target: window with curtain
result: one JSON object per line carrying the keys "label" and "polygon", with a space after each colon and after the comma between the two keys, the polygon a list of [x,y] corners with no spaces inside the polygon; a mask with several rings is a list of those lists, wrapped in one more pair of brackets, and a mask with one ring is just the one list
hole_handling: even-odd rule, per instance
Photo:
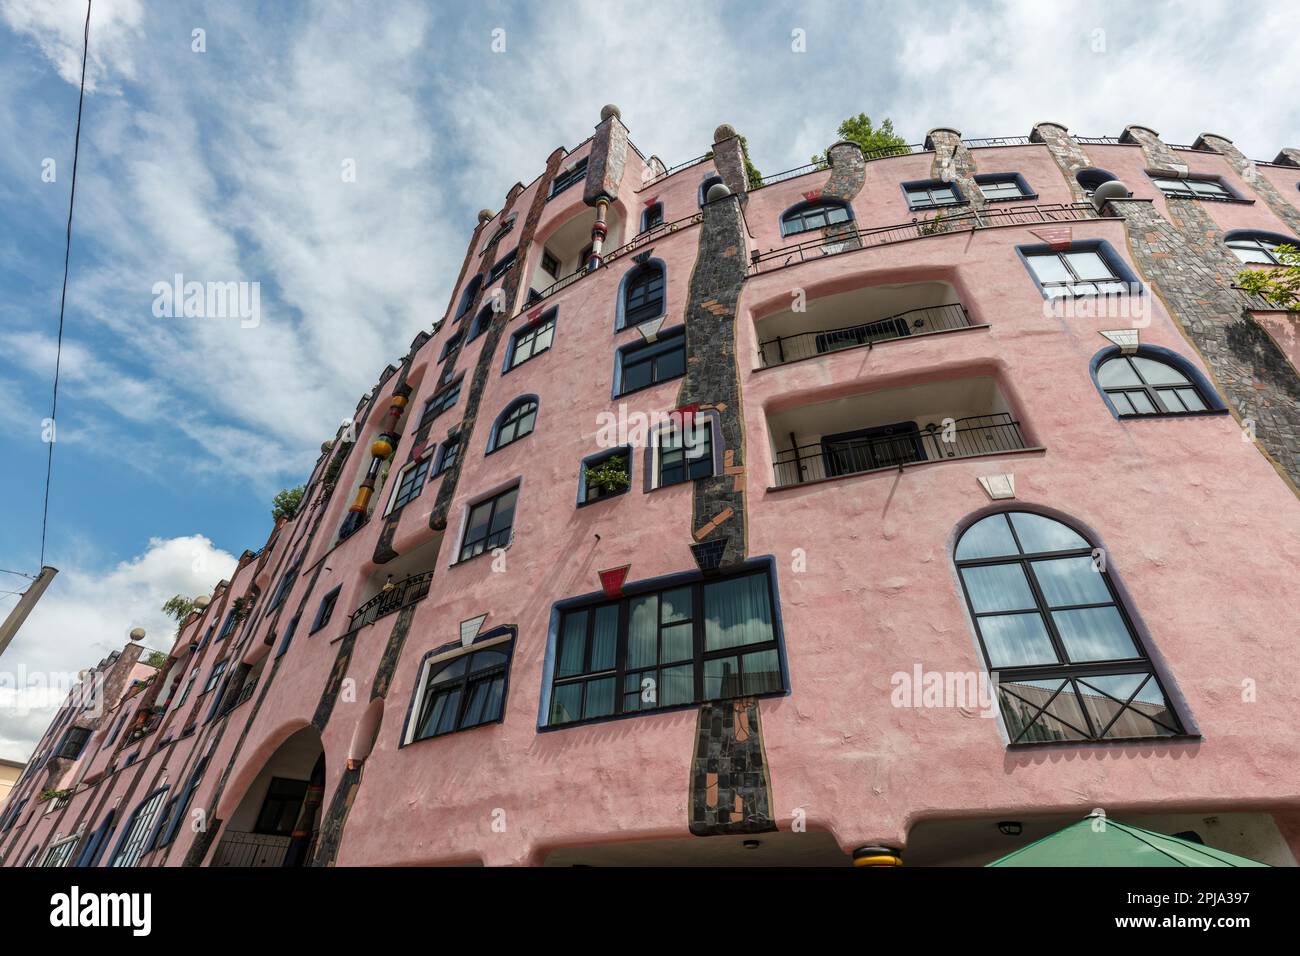
{"label": "window with curtain", "polygon": [[828,226],[850,221],[853,217],[846,203],[832,201],[803,202],[782,215],[781,230],[784,237],[822,228]]}
{"label": "window with curtain", "polygon": [[510,542],[518,491],[515,487],[475,505],[470,509],[460,552],[459,560],[463,561],[499,547],[506,547]]}
{"label": "window with curtain", "polygon": [[556,311],[552,308],[534,323],[513,334],[507,368],[512,369],[549,349],[552,343],[556,319]]}
{"label": "window with curtain", "polygon": [[149,795],[135,810],[120,841],[109,863],[109,867],[134,867],[138,862],[158,820],[159,812],[167,795],[167,788],[163,787]]}
{"label": "window with curtain", "polygon": [[627,328],[662,315],[664,311],[664,272],[662,267],[655,263],[647,263],[636,268],[626,281],[623,294],[623,304],[622,327]]}
{"label": "window with curtain", "polygon": [[1169,736],[1183,733],[1182,726],[1116,593],[1109,573],[1094,560],[1093,546],[1075,530],[1061,522],[1031,512],[998,512],[971,525],[957,542],[955,561],[989,672],[997,675],[1000,706],[1013,744]]}
{"label": "window with curtain", "polygon": [[976,176],[976,183],[983,197],[989,201],[1010,200],[1032,196],[1032,191],[1026,188],[1023,178],[1015,174],[989,174]]}
{"label": "window with curtain", "polygon": [[708,579],[567,611],[562,615],[557,638],[548,725],[557,725],[636,714],[706,701],[782,693],[785,689],[769,574],[763,570],[721,579]]}
{"label": "window with curtain", "polygon": [[413,719],[407,742],[443,735],[500,721],[503,717],[507,675],[513,642],[509,641],[427,664],[416,704],[412,709]]}
{"label": "window with curtain", "polygon": [[1207,411],[1209,406],[1198,388],[1182,371],[1163,361],[1138,354],[1129,356],[1115,356],[1097,367],[1097,381],[1120,417],[1165,414],[1183,414]]}
{"label": "window with curtain", "polygon": [[1234,195],[1227,189],[1217,177],[1209,179],[1177,178],[1152,176],[1152,181],[1166,196],[1181,198],[1210,199],[1234,199]]}
{"label": "window with curtain", "polygon": [[533,431],[537,415],[538,405],[534,399],[524,399],[517,401],[507,408],[498,422],[490,443],[489,452],[502,448],[528,435]]}

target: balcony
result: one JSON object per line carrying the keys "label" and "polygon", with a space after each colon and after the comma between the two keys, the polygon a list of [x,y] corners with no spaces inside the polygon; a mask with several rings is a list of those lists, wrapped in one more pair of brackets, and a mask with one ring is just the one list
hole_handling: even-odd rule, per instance
{"label": "balcony", "polygon": [[348,630],[353,631],[362,626],[369,624],[427,596],[433,572],[426,571],[410,576],[396,583],[389,582],[375,595],[356,609],[351,616]]}
{"label": "balcony", "polygon": [[759,338],[759,368],[767,368],[842,350],[865,346],[869,348],[878,342],[908,337],[973,328],[969,316],[951,285],[945,282],[922,282],[897,285],[876,286],[810,300],[804,312],[785,310],[757,321],[756,332]]}
{"label": "balcony", "polygon": [[956,213],[943,212],[896,225],[836,232],[829,236],[819,236],[762,252],[755,250],[751,253],[750,274],[756,275],[786,266],[874,246],[890,244],[908,240],[1002,226],[1047,224],[1101,218],[1090,203],[1071,203],[1067,204],[1037,204],[978,209]]}
{"label": "balcony", "polygon": [[276,868],[283,867],[291,837],[226,830],[216,848],[211,867],[235,867]]}
{"label": "balcony", "polygon": [[773,440],[774,488],[783,488],[883,470],[898,470],[914,464],[1029,450],[1020,423],[1010,411],[994,378],[976,377],[883,392],[798,407],[770,416],[770,429]]}

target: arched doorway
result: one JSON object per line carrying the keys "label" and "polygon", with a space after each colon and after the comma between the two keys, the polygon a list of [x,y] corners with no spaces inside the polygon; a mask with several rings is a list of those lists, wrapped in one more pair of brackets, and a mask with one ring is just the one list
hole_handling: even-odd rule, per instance
{"label": "arched doorway", "polygon": [[325,759],[318,731],[309,725],[291,735],[270,755],[224,826],[212,862],[211,866],[286,867],[307,865],[311,858],[319,828],[325,777]]}

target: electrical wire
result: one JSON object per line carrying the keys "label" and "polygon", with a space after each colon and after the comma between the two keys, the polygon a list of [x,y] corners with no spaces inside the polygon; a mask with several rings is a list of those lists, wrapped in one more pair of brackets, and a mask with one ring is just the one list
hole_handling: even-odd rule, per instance
{"label": "electrical wire", "polygon": [[[80,133],[84,100],[89,28],[92,0],[87,0],[87,11],[83,34],[83,56],[77,117],[74,141],[74,150],[69,207],[65,235],[65,256],[59,318],[56,359],[50,420],[53,427],[57,429],[57,403],[68,279],[74,203],[79,150]],[[52,477],[53,453],[57,432],[51,434],[48,444],[47,463],[42,521],[40,563],[43,568],[47,534],[49,497]]]}

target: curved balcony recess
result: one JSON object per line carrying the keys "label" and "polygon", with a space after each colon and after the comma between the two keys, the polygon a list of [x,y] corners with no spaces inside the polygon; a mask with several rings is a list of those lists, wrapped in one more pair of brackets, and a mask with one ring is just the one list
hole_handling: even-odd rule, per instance
{"label": "curved balcony recess", "polygon": [[970,317],[948,282],[933,281],[874,286],[808,300],[805,311],[785,310],[756,321],[758,339],[758,367],[766,368],[845,349],[871,345],[878,341],[971,328]]}
{"label": "curved balcony recess", "polygon": [[774,488],[780,488],[919,463],[1020,451],[1030,448],[993,377],[973,377],[806,405],[771,415],[768,423],[773,443]]}

